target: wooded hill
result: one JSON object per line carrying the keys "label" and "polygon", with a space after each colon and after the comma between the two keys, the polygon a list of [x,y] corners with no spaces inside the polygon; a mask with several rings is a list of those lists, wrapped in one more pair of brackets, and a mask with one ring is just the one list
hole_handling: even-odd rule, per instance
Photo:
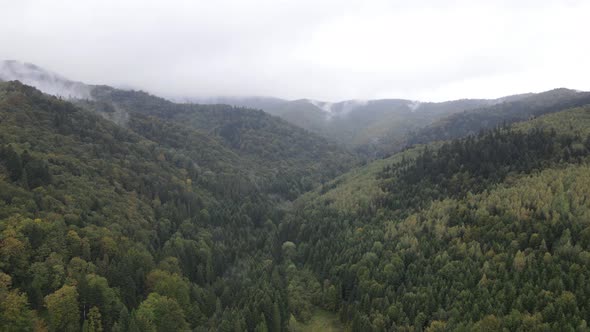
{"label": "wooded hill", "polygon": [[586,330],[590,310],[590,201],[590,110],[586,94],[564,90],[509,100],[489,108],[460,113],[404,139],[404,143],[421,142],[389,157],[370,162],[321,137],[261,111],[222,105],[177,104],[142,92],[121,90],[103,86],[93,87],[90,98],[66,101],[17,82],[0,83],[0,326],[7,331],[285,331],[335,313],[344,327],[353,331],[515,331]]}
{"label": "wooded hill", "polygon": [[290,287],[306,295],[289,296],[290,307],[304,319],[315,305],[339,312],[342,321],[347,322],[353,331],[416,330],[439,331],[514,331],[585,330],[590,307],[589,269],[590,245],[589,159],[590,149],[590,108],[584,107],[552,114],[510,127],[501,127],[478,135],[439,144],[417,147],[344,175],[298,200],[298,210],[286,217],[280,227],[281,239],[292,247],[286,269]]}
{"label": "wooded hill", "polygon": [[[98,114],[16,82],[0,83],[0,243],[1,297],[0,326],[16,331],[47,327],[53,331],[77,331],[82,326],[100,326],[107,331],[168,331],[188,328],[253,330],[257,328],[277,331],[286,328],[289,314],[285,290],[278,268],[280,248],[276,241],[276,226],[283,213],[281,206],[285,199],[305,189],[305,180],[314,183],[347,167],[355,159],[324,140],[261,112],[228,108],[219,110],[172,104],[144,94],[130,93],[123,127],[105,119]],[[213,134],[204,134],[188,123],[193,117],[203,118],[211,114]],[[291,156],[279,160],[268,150],[288,143]],[[86,106],[103,107],[102,112],[121,107],[120,103],[79,102]],[[158,101],[170,108],[164,116],[150,109],[149,105]],[[240,128],[232,138],[224,139],[223,126],[233,124]],[[307,167],[295,168],[303,162]]]}

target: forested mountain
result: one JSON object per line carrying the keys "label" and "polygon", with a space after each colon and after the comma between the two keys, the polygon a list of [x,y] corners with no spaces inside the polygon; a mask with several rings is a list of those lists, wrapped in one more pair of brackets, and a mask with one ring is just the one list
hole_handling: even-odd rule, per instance
{"label": "forested mountain", "polygon": [[192,99],[201,102],[226,104],[261,109],[268,113],[278,116],[293,124],[353,148],[367,156],[381,156],[391,154],[407,144],[406,136],[450,115],[466,111],[485,108],[504,103],[522,100],[535,94],[521,94],[495,99],[467,99],[435,103],[398,99],[366,100],[350,100],[335,103],[304,99],[290,101],[276,98],[254,97],[236,97]]}
{"label": "forested mountain", "polygon": [[287,216],[280,226],[281,240],[289,250],[286,276],[290,289],[298,289],[302,294],[289,295],[290,309],[302,319],[308,318],[316,305],[339,313],[342,321],[347,322],[353,331],[415,330],[438,331],[516,331],[587,330],[587,318],[590,313],[589,263],[590,251],[590,203],[587,199],[590,186],[590,108],[584,107],[547,115],[510,127],[501,127],[462,139],[416,147],[346,174],[302,197],[297,203],[297,210]]}
{"label": "forested mountain", "polygon": [[583,106],[590,103],[590,92],[583,92],[561,88],[529,96],[515,100],[509,99],[504,102],[488,107],[457,113],[440,120],[418,131],[410,136],[407,141],[408,145],[423,143],[439,140],[446,140],[476,134],[483,129],[490,129],[503,124],[527,120],[544,114],[556,112],[571,107]]}
{"label": "forested mountain", "polygon": [[[88,85],[88,96],[49,95],[16,81],[0,83],[0,331],[306,331],[320,327],[356,331],[587,331],[590,306],[590,145],[590,94],[562,89],[495,100],[464,100],[441,103],[416,103],[405,99],[333,104],[304,100],[289,103],[297,106],[278,117],[253,109],[220,104],[176,103],[144,92]],[[295,114],[299,103],[321,110],[340,135],[381,137],[356,155],[327,138],[326,127],[307,130],[295,126],[284,114]],[[45,74],[38,67],[30,68],[42,82],[74,82]],[[392,154],[405,144],[407,148],[384,159],[372,160],[375,153]],[[257,102],[281,106],[283,100],[261,98]]]}
{"label": "forested mountain", "polygon": [[491,129],[503,124],[527,120],[537,116],[562,110],[566,108],[580,106],[590,103],[590,93],[571,90],[562,88],[535,94],[523,94],[494,99],[468,99],[435,103],[430,103],[399,99],[392,99],[361,101],[354,100],[335,103],[323,102],[305,99],[290,101],[273,98],[223,98],[206,100],[258,108],[282,118],[296,125],[354,148],[365,156],[374,157],[388,156],[406,146],[463,137],[469,135],[476,134],[483,129]]}
{"label": "forested mountain", "polygon": [[[179,111],[169,110],[170,121],[149,108],[154,99],[146,95],[145,112],[129,109],[124,128],[93,112],[16,82],[0,83],[0,243],[1,297],[0,325],[16,331],[48,328],[53,331],[74,331],[99,324],[105,331],[167,331],[191,328],[203,330],[282,330],[288,325],[289,313],[285,290],[278,266],[280,251],[276,241],[276,225],[284,213],[276,196],[287,198],[304,189],[299,182],[276,182],[291,176],[309,177],[310,181],[320,181],[322,175],[337,171],[322,161],[334,157],[333,165],[344,169],[347,158],[339,160],[337,151],[322,140],[313,142],[314,136],[259,111],[248,112],[227,107],[219,112],[229,119],[211,120],[220,124],[243,122],[244,129],[234,141],[217,141],[224,134],[206,135],[192,128],[190,116],[183,112],[202,112],[206,116],[208,110],[184,105]],[[291,143],[288,150],[297,158],[321,158],[317,162],[321,170],[313,170],[313,160],[304,161],[309,168],[292,170],[297,164],[265,157],[271,142],[302,138],[307,140]],[[249,126],[262,126],[266,120],[280,127],[260,131],[260,136],[250,136]],[[86,101],[80,103],[107,112],[122,105]],[[261,139],[255,150],[242,144]],[[238,115],[243,111],[255,118]],[[284,172],[273,177],[270,171]]]}
{"label": "forested mountain", "polygon": [[200,102],[221,103],[259,109],[282,118],[291,123],[350,147],[360,147],[368,152],[372,152],[379,147],[379,143],[383,140],[389,142],[393,139],[400,139],[410,131],[423,127],[439,118],[452,113],[483,106],[493,104],[494,100],[462,100],[439,103],[423,103],[416,101],[400,99],[366,100],[351,100],[333,103],[306,99],[295,100],[291,101],[273,98],[254,97],[248,98],[231,98],[217,98],[195,99]]}
{"label": "forested mountain", "polygon": [[[143,92],[114,89],[106,86],[97,86],[92,91],[93,100],[78,100],[78,104],[93,110],[97,110],[107,118],[118,120],[123,125],[136,126],[136,118],[147,118],[157,121],[164,121],[170,126],[181,127],[212,138],[242,158],[243,170],[251,176],[258,176],[257,182],[291,198],[310,189],[317,183],[321,183],[348,169],[358,161],[354,156],[339,146],[321,137],[294,126],[281,119],[267,114],[259,110],[237,108],[227,105],[178,104]],[[167,128],[159,133],[152,133],[148,128],[133,128],[146,135],[170,135],[177,130]],[[157,141],[163,141],[164,137],[152,137]],[[178,134],[176,140],[183,141],[182,135]]]}
{"label": "forested mountain", "polygon": [[[19,80],[35,87],[46,93],[78,101],[101,113],[109,119],[124,126],[130,112],[160,117],[177,122],[183,121],[208,134],[225,127],[226,137],[220,137],[223,142],[234,140],[231,144],[235,147],[235,138],[227,138],[228,128],[243,120],[251,124],[260,120],[267,124],[264,128],[287,127],[285,123],[281,123],[275,118],[267,118],[253,110],[261,110],[281,118],[291,124],[309,131],[317,135],[311,140],[318,141],[317,136],[321,136],[354,150],[365,158],[375,158],[391,155],[406,146],[461,137],[500,125],[504,122],[509,123],[526,120],[540,115],[586,104],[590,99],[590,93],[564,89],[558,89],[536,94],[531,93],[514,95],[495,99],[466,99],[434,103],[402,99],[360,100],[349,100],[338,102],[328,102],[309,99],[290,100],[268,97],[222,97],[200,98],[174,98],[178,103],[140,91],[118,89],[113,87],[91,85],[70,80],[60,75],[32,64],[3,60],[0,64],[0,80]],[[246,131],[251,134],[262,129],[250,125]],[[343,153],[342,148],[332,145],[330,149]],[[223,117],[216,113],[223,109]],[[235,136],[245,134],[243,129]],[[188,113],[192,119],[186,119]],[[299,141],[294,138],[291,142]]]}
{"label": "forested mountain", "polygon": [[[208,151],[202,145],[219,144],[240,157],[239,162],[242,175],[235,179],[227,173],[222,176],[226,181],[239,183],[246,177],[253,183],[285,198],[292,199],[298,195],[348,169],[358,162],[358,158],[335,143],[261,111],[222,104],[211,105],[191,104],[180,104],[140,91],[119,89],[108,86],[89,85],[72,81],[52,72],[31,64],[26,64],[15,61],[0,62],[4,69],[0,71],[0,80],[23,79],[46,92],[69,100],[84,108],[92,110],[121,126],[132,129],[139,134],[175,149],[182,149],[181,153],[200,154],[196,164],[208,162],[219,162],[219,155],[204,156],[202,151]],[[64,86],[74,86],[84,90],[85,94],[71,94],[63,92]]]}

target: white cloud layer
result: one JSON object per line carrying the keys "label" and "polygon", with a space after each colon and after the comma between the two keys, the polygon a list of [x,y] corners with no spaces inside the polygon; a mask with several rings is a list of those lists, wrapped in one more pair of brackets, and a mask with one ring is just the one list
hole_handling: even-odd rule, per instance
{"label": "white cloud layer", "polygon": [[181,96],[256,95],[327,100],[387,98],[442,100],[470,97],[490,97],[562,87],[590,90],[590,45],[588,41],[590,1],[443,1],[328,1],[299,0],[207,1],[160,1],[72,0],[54,1],[32,0],[0,0],[0,59],[15,59],[37,64],[76,80],[135,87],[161,94]]}

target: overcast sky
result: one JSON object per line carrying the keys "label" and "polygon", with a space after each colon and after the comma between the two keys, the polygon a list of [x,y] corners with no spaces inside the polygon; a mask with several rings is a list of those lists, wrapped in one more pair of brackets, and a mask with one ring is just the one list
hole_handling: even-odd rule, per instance
{"label": "overcast sky", "polygon": [[35,0],[0,0],[0,58],[31,62],[79,81],[134,87],[169,96],[222,96],[265,95],[292,99],[309,98],[333,101],[347,99],[404,98],[436,101],[470,97],[492,97],[562,87],[590,90],[590,1],[397,1],[241,0],[172,1],[72,0],[53,1]]}

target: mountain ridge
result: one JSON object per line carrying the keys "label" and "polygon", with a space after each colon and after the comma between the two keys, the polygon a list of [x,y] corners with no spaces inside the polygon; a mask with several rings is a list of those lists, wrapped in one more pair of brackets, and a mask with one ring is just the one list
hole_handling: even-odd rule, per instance
{"label": "mountain ridge", "polygon": [[[154,104],[144,105],[154,110],[170,108],[167,104],[175,101],[184,104],[200,103],[221,104],[262,110],[272,115],[277,116],[290,123],[345,146],[371,158],[388,155],[410,144],[423,143],[432,139],[445,138],[441,133],[434,133],[450,117],[468,111],[493,112],[506,104],[525,103],[557,91],[563,94],[567,91],[572,96],[582,92],[561,88],[539,93],[529,93],[513,95],[492,99],[463,99],[441,102],[427,102],[405,99],[348,100],[336,102],[329,102],[303,98],[294,100],[261,96],[249,97],[169,98],[161,98]],[[112,88],[105,85],[90,85],[70,80],[32,64],[21,63],[17,61],[3,61],[0,66],[0,80],[19,79],[45,92],[65,98],[112,103],[107,95],[116,91],[134,91],[138,94],[145,94],[141,99],[150,99],[146,96],[156,96],[137,90],[127,90]],[[110,111],[101,113],[105,118],[123,125],[129,118],[121,104],[113,107],[98,107]],[[501,116],[508,119],[511,114],[505,114]],[[569,106],[581,106],[580,102]],[[158,116],[167,116],[160,112]],[[521,117],[515,120],[525,119]],[[455,116],[459,119],[464,117]]]}

